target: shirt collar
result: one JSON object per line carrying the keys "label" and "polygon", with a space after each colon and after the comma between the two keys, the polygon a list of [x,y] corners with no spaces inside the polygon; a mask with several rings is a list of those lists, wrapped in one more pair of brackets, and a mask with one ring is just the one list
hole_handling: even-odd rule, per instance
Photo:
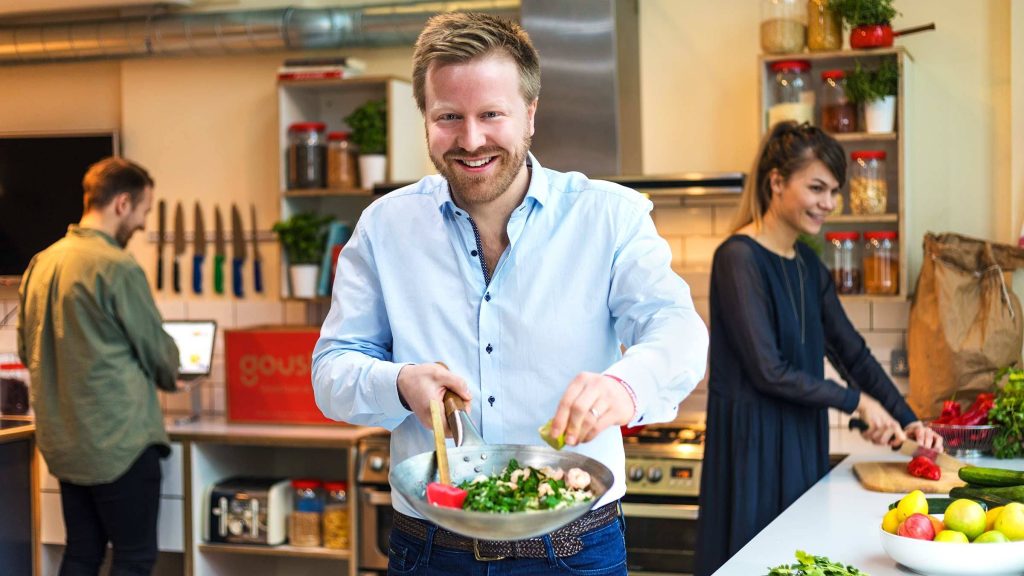
{"label": "shirt collar", "polygon": [[88,237],[97,237],[103,239],[113,246],[120,248],[120,246],[115,239],[104,232],[97,229],[81,227],[77,224],[69,224],[68,229],[67,236]]}
{"label": "shirt collar", "polygon": [[[531,198],[542,207],[549,196],[548,180],[546,174],[532,152],[528,152],[526,163],[531,172],[530,181],[524,203]],[[442,176],[433,191],[435,201],[440,211],[457,209],[451,196],[450,186]]]}

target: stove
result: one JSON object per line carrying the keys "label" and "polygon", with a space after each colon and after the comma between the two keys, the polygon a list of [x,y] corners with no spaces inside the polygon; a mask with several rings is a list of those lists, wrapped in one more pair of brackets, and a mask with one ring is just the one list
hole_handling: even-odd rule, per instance
{"label": "stove", "polygon": [[694,498],[698,496],[705,434],[703,427],[673,424],[647,427],[634,436],[628,436],[623,439],[626,461],[627,494],[688,497]]}

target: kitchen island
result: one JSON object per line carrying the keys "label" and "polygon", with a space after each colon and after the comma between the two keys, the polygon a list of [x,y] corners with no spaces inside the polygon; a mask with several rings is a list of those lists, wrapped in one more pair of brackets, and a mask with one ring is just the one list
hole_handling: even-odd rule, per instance
{"label": "kitchen island", "polygon": [[0,417],[0,508],[3,520],[0,524],[0,572],[7,574],[32,574],[33,568],[32,540],[33,530],[33,510],[36,504],[32,494],[32,474],[34,458],[34,424],[31,419],[20,417]]}
{"label": "kitchen island", "polygon": [[[853,464],[862,461],[886,461],[907,462],[908,458],[863,440],[858,433],[832,429],[830,452],[834,454],[849,454],[845,459],[762,531],[716,572],[714,576],[759,576],[767,574],[772,566],[795,563],[795,550],[803,550],[811,554],[826,556],[835,561],[854,566],[872,576],[906,575],[915,573],[891,560],[882,548],[879,535],[881,522],[889,504],[901,498],[903,494],[873,492],[862,488],[853,470]],[[1024,459],[1000,460],[990,457],[963,459],[967,464],[1024,470]]]}

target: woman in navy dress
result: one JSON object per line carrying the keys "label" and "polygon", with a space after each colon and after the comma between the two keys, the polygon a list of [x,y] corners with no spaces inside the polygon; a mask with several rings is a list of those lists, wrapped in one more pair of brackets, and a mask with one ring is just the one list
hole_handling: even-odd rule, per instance
{"label": "woman in navy dress", "polygon": [[[733,234],[716,251],[713,262],[710,299],[710,368],[706,442],[701,485],[696,575],[710,575],[828,471],[828,408],[859,416],[871,426],[864,436],[876,444],[896,444],[909,437],[926,446],[941,448],[941,438],[919,421],[845,315],[829,273],[811,248],[797,241],[799,234],[818,234],[844,181],[846,169],[845,153],[836,141],[815,127],[790,122],[777,124],[766,137],[741,200]],[[850,385],[846,386],[824,378],[824,360],[826,356]]]}

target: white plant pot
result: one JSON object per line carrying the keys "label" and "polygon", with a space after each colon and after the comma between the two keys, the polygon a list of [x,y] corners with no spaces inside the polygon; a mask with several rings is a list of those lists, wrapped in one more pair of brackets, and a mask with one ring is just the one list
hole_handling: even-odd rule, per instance
{"label": "white plant pot", "polygon": [[865,128],[868,133],[890,133],[895,131],[895,106],[896,96],[887,96],[879,100],[864,103],[864,108]]}
{"label": "white plant pot", "polygon": [[364,189],[372,189],[376,183],[384,182],[386,179],[386,171],[387,159],[385,155],[379,154],[359,155],[360,187]]}
{"label": "white plant pot", "polygon": [[299,264],[290,266],[292,298],[303,298],[312,299],[316,294],[316,289],[319,277],[319,272],[320,266],[315,264]]}

